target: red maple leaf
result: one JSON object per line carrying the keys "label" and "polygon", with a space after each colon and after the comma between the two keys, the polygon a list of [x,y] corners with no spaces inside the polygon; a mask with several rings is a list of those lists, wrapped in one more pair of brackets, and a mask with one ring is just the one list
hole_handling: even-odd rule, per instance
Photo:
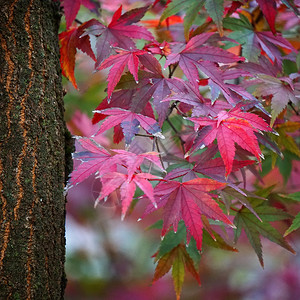
{"label": "red maple leaf", "polygon": [[231,108],[231,105],[226,102],[217,100],[212,103],[212,101],[203,97],[199,90],[199,87],[193,85],[188,82],[185,83],[186,91],[178,93],[169,97],[165,98],[162,102],[167,102],[173,100],[179,101],[186,104],[193,106],[193,111],[192,116],[196,116],[205,115],[215,116],[222,110]]}
{"label": "red maple leaf", "polygon": [[199,73],[198,68],[214,81],[222,83],[222,79],[218,77],[214,69],[218,68],[211,63],[231,63],[244,60],[244,57],[239,57],[223,49],[211,46],[203,45],[211,38],[214,33],[204,33],[194,37],[185,45],[184,49],[180,48],[176,51],[168,56],[166,61],[165,68],[171,64],[175,64],[177,62],[189,81],[195,85],[199,85],[197,83],[199,80]]}
{"label": "red maple leaf", "polygon": [[150,152],[138,154],[124,150],[120,149],[114,149],[113,151],[118,154],[113,157],[113,161],[115,161],[122,164],[122,165],[126,165],[127,170],[129,178],[132,178],[133,175],[137,170],[145,159],[146,159],[153,163],[161,169],[164,167],[161,164],[161,162],[157,152]]}
{"label": "red maple leaf", "polygon": [[61,46],[60,49],[60,61],[63,75],[71,81],[75,88],[77,88],[76,80],[74,76],[75,60],[75,56],[77,52],[77,49],[79,49],[88,55],[94,60],[97,60],[91,48],[89,36],[81,36],[84,32],[85,29],[93,24],[93,20],[86,22],[76,28],[72,28],[59,34],[59,38]]}
{"label": "red maple leaf", "polygon": [[[140,57],[140,59],[145,67],[152,72],[140,71],[141,77],[139,86],[141,86],[140,91],[135,94],[135,95],[140,97],[133,102],[142,103],[149,101],[153,96],[153,104],[156,111],[158,115],[159,125],[162,125],[167,116],[169,112],[169,104],[161,101],[168,96],[173,92],[180,92],[187,91],[183,80],[175,77],[171,78],[166,78],[162,73],[161,67],[157,60],[148,60],[144,55]],[[149,57],[153,57],[152,56],[148,54]],[[130,81],[127,82],[130,84]],[[151,62],[151,64],[148,63]]]}
{"label": "red maple leaf", "polygon": [[[130,89],[128,90],[124,89],[125,90],[114,91],[109,102],[107,97],[97,106],[96,111],[100,111],[104,110],[108,108],[112,108],[116,107],[132,111],[154,119],[155,118],[152,107],[150,103],[145,101],[142,103],[137,96],[140,96],[138,91],[134,89]],[[114,143],[119,143],[124,137],[121,125],[114,126]],[[106,118],[108,116],[105,114],[95,112],[92,122],[94,124]],[[140,103],[138,105],[132,105],[132,101]]]}
{"label": "red maple leaf", "polygon": [[274,0],[257,0],[257,2],[268,23],[273,34],[276,34],[275,24],[275,20],[277,13],[276,1]]}
{"label": "red maple leaf", "polygon": [[151,71],[154,66],[160,65],[156,59],[151,55],[150,55],[144,50],[127,50],[115,49],[118,53],[117,55],[113,55],[106,59],[98,68],[98,71],[112,66],[109,72],[108,79],[108,91],[107,89],[108,98],[110,98],[115,87],[119,81],[124,70],[127,64],[129,72],[133,75],[136,82],[138,85],[138,72],[139,62],[146,67],[150,68]]}
{"label": "red maple leaf", "polygon": [[[212,159],[208,161],[203,162],[199,162],[193,169],[193,171],[203,174],[217,180],[223,181],[224,180],[225,168],[226,167],[222,158],[217,157],[219,158]],[[243,161],[233,160],[232,167],[232,172],[235,172],[240,169],[248,165],[250,165],[254,163],[256,161],[250,160]]]}
{"label": "red maple leaf", "polygon": [[100,8],[100,3],[92,0],[62,0],[61,2],[63,9],[64,7],[64,12],[66,20],[66,25],[67,29],[71,26],[77,15],[80,8],[80,5],[83,5],[93,12],[97,12],[98,8]]}
{"label": "red maple leaf", "polygon": [[151,41],[155,39],[150,32],[143,27],[131,24],[138,22],[144,15],[148,9],[148,6],[134,9],[127,12],[121,15],[122,11],[122,4],[119,9],[115,12],[109,25],[106,26],[94,19],[94,24],[87,31],[86,29],[86,34],[91,34],[97,36],[96,50],[97,48],[97,61],[95,67],[96,69],[100,65],[102,61],[110,55],[112,51],[112,47],[118,47],[124,49],[130,50],[135,48],[135,44],[132,40],[133,38],[138,39],[143,39]]}
{"label": "red maple leaf", "polygon": [[102,172],[109,167],[107,164],[108,160],[111,159],[111,155],[108,151],[92,140],[87,138],[81,138],[76,140],[80,143],[80,145],[86,150],[73,154],[73,159],[81,160],[81,164],[70,174],[70,178],[67,185],[67,189],[68,189],[80,183],[89,177],[89,176],[98,172]]}
{"label": "red maple leaf", "polygon": [[227,224],[232,225],[232,223],[226,216],[216,202],[208,192],[222,188],[227,185],[210,179],[202,178],[197,178],[183,183],[169,180],[160,183],[155,187],[154,194],[157,204],[157,208],[155,208],[148,206],[144,214],[144,216],[158,209],[163,207],[163,221],[162,236],[164,236],[170,227],[173,226],[174,231],[177,231],[179,221],[182,219],[186,225],[187,231],[187,242],[188,244],[192,235],[196,241],[198,250],[201,250],[202,246],[202,233],[203,225],[201,216],[204,215],[212,219],[222,221]]}
{"label": "red maple leaf", "polygon": [[170,54],[171,54],[170,46],[168,42],[164,41],[162,43],[156,42],[158,41],[153,41],[153,42],[146,45],[145,45],[143,49],[152,53],[153,54],[158,54],[162,56],[166,56]]}
{"label": "red maple leaf", "polygon": [[126,110],[119,108],[110,108],[112,109],[107,109],[99,111],[93,111],[96,113],[100,113],[108,116],[108,118],[102,123],[100,128],[97,134],[100,134],[113,127],[120,124],[122,128],[125,139],[126,144],[130,144],[135,135],[139,132],[139,125],[150,134],[157,136],[161,138],[164,138],[161,133],[161,130],[156,120],[152,118]]}
{"label": "red maple leaf", "polygon": [[121,200],[122,204],[122,219],[124,219],[126,213],[133,199],[135,191],[137,185],[144,193],[151,201],[155,208],[156,204],[154,197],[152,184],[147,180],[160,180],[152,174],[146,173],[139,173],[130,175],[117,172],[110,172],[105,174],[101,177],[102,189],[100,194],[96,201],[95,205],[110,194],[117,189],[120,189]]}
{"label": "red maple leaf", "polygon": [[191,148],[190,153],[204,146],[209,146],[216,138],[218,143],[218,147],[226,169],[225,176],[228,176],[232,170],[232,167],[235,154],[235,142],[244,149],[253,154],[260,162],[261,151],[258,144],[257,139],[254,133],[260,130],[267,131],[272,131],[269,125],[261,118],[254,114],[240,111],[242,110],[237,108],[230,111],[221,111],[217,117],[211,119],[207,117],[199,118],[191,118],[189,119],[195,123],[195,129],[199,129],[199,126],[205,126],[201,129],[200,129],[192,147]]}

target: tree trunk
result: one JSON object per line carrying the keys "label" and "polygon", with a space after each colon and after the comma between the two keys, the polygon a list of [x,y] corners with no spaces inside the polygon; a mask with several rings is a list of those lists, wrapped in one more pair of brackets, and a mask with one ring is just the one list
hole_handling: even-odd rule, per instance
{"label": "tree trunk", "polygon": [[0,283],[0,299],[62,299],[66,282],[64,270],[65,250],[65,199],[63,194],[65,175],[65,125],[63,119],[64,110],[60,66],[59,62],[58,29],[60,19],[58,3],[53,0],[0,0],[0,173]]}

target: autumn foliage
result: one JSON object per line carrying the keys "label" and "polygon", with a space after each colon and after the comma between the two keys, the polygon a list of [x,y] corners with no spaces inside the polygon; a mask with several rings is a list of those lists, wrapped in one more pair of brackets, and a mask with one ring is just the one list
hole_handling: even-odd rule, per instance
{"label": "autumn foliage", "polygon": [[[282,1],[268,0],[246,1],[200,0],[144,1],[145,5],[125,11],[121,5],[116,11],[100,10],[101,2],[89,0],[63,0],[62,6],[66,19],[66,30],[60,33],[62,74],[77,88],[74,72],[78,50],[87,54],[95,63],[95,71],[105,72],[107,80],[107,97],[99,100],[99,104],[94,111],[93,124],[100,123],[100,128],[89,137],[76,137],[81,150],[74,154],[74,159],[81,162],[72,173],[67,186],[67,190],[87,179],[94,174],[103,185],[96,201],[96,205],[117,194],[120,200],[122,218],[129,214],[138,202],[146,203],[141,220],[158,210],[162,219],[152,227],[161,229],[161,246],[155,255],[156,267],[153,283],[171,269],[177,298],[179,299],[186,269],[200,283],[197,255],[205,255],[204,244],[230,251],[238,251],[236,245],[243,230],[263,266],[261,235],[293,253],[293,249],[285,236],[298,228],[300,224],[300,215],[289,209],[290,205],[300,200],[299,193],[287,194],[277,193],[273,186],[266,186],[263,177],[269,165],[273,168],[278,166],[286,183],[292,171],[293,161],[300,160],[299,141],[299,107],[300,85],[298,44],[294,42],[292,29],[289,24],[293,18],[297,22],[299,15],[299,1]],[[113,132],[113,142],[119,146],[107,149],[93,139],[108,132]],[[82,4],[92,12],[94,17],[83,23],[75,18]],[[274,228],[273,222],[287,220],[284,234]],[[223,237],[222,231],[234,233],[233,241]],[[145,139],[152,145],[149,150],[145,145]],[[280,203],[281,210],[277,208],[276,201]]]}

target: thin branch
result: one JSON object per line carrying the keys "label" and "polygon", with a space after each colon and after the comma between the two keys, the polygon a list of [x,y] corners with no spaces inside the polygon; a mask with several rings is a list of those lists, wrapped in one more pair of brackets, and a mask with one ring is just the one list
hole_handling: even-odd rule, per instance
{"label": "thin branch", "polygon": [[289,105],[296,114],[298,117],[299,115],[299,110],[298,112],[291,101],[289,101],[288,105],[289,103]]}
{"label": "thin branch", "polygon": [[152,138],[155,136],[143,134],[135,134],[135,136],[146,137],[147,137],[150,138],[148,137]]}
{"label": "thin branch", "polygon": [[79,24],[80,25],[82,25],[84,23],[82,22],[76,18],[75,17],[75,22]]}
{"label": "thin branch", "polygon": [[159,154],[160,161],[163,168],[164,168],[164,165],[163,160],[161,155],[159,146],[158,141],[158,139],[155,140],[157,151]]}
{"label": "thin branch", "polygon": [[176,63],[173,67],[173,68],[172,70],[170,64],[169,66],[169,78],[173,78],[172,77],[178,65],[178,63]]}
{"label": "thin branch", "polygon": [[179,107],[178,106],[178,101],[176,101],[175,104],[175,109],[184,117],[188,117],[188,115],[181,111]]}
{"label": "thin branch", "polygon": [[[74,19],[76,20],[74,20],[77,24],[81,25],[84,23],[82,22],[76,18]],[[64,7],[60,7],[60,12],[61,10],[62,14],[66,14],[65,13]]]}

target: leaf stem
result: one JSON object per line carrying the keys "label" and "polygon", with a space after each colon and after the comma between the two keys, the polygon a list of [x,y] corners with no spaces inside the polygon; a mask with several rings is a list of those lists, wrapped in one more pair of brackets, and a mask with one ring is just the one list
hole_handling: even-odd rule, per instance
{"label": "leaf stem", "polygon": [[188,115],[187,115],[183,112],[181,111],[177,104],[178,104],[179,101],[175,102],[175,109],[184,117],[188,117]]}
{"label": "leaf stem", "polygon": [[178,138],[179,138],[181,145],[183,153],[184,155],[185,153],[185,151],[184,146],[185,142],[181,137],[179,133],[169,118],[168,116],[166,119],[167,122],[173,130]]}
{"label": "leaf stem", "polygon": [[163,168],[164,170],[164,166],[162,157],[160,151],[159,144],[158,143],[158,139],[155,139],[155,140],[157,151],[159,154],[160,161]]}

